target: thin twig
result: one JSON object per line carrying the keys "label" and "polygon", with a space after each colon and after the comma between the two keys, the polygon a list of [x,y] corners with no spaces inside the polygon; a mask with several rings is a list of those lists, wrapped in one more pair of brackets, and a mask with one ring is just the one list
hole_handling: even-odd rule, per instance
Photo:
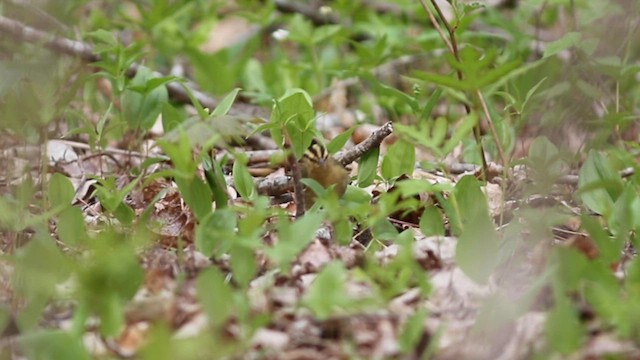
{"label": "thin twig", "polygon": [[393,132],[393,126],[391,122],[387,122],[381,127],[375,131],[366,139],[352,148],[344,152],[339,153],[334,158],[344,165],[348,165],[359,158],[366,153],[374,148],[379,147],[383,140]]}

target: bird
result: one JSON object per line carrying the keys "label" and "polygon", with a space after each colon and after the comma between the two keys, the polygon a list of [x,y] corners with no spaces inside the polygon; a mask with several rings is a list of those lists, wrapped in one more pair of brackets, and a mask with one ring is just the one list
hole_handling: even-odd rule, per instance
{"label": "bird", "polygon": [[[299,162],[301,174],[303,178],[309,178],[316,181],[325,188],[330,188],[333,184],[333,190],[339,197],[343,197],[350,179],[350,172],[338,161],[329,154],[325,146],[315,139],[313,139],[310,145],[303,155]],[[311,188],[305,186],[304,191],[304,195],[305,207],[307,210],[312,207],[315,202],[316,194]]]}

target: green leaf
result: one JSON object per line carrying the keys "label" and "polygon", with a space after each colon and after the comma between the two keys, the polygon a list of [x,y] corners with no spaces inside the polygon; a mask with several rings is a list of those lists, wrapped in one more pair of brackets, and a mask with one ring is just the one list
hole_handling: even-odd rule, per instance
{"label": "green leaf", "polygon": [[345,285],[347,277],[347,270],[341,262],[335,261],[326,265],[316,277],[309,287],[303,299],[304,304],[310,309],[319,320],[324,320],[328,318],[336,311],[349,304],[350,300],[345,294]]}
{"label": "green leaf", "polygon": [[231,108],[237,96],[241,90],[240,88],[236,88],[224,97],[226,98],[222,100],[211,114],[211,115],[218,116],[226,115]]}
{"label": "green leaf", "polygon": [[300,252],[309,245],[310,242],[315,238],[315,234],[324,219],[321,213],[311,211],[304,214],[304,216],[292,223],[290,223],[282,218],[280,220],[277,227],[278,233],[278,241],[276,245],[271,248],[266,249],[267,254],[281,269],[288,270],[291,263]]}
{"label": "green leaf", "polygon": [[486,283],[498,262],[499,258],[498,249],[498,235],[490,218],[488,212],[486,199],[480,188],[479,182],[472,176],[465,176],[457,184],[454,191],[454,197],[457,202],[461,220],[463,226],[456,250],[456,262],[465,273],[469,277],[476,282],[482,284]]}
{"label": "green leaf", "polygon": [[190,178],[182,178],[176,177],[174,180],[176,183],[185,202],[194,213],[197,219],[201,220],[206,216],[211,213],[212,207],[212,196],[211,191],[206,183],[195,175]]}
{"label": "green leaf", "polygon": [[578,186],[580,197],[587,207],[597,213],[608,217],[613,209],[614,203],[620,195],[623,189],[621,178],[613,169],[607,159],[595,150],[591,150],[588,155],[587,159],[580,170]]}
{"label": "green leaf", "polygon": [[307,93],[300,89],[293,89],[286,95],[277,102],[272,113],[271,121],[280,126],[271,130],[272,136],[277,144],[282,144],[282,137],[281,130],[286,130],[296,159],[300,159],[311,143],[312,139],[316,136],[316,130],[314,124],[314,112],[311,98]]}
{"label": "green leaf", "polygon": [[356,127],[352,127],[337,136],[332,139],[326,146],[327,151],[331,154],[334,154],[344,147],[347,142],[351,137]]}
{"label": "green leaf", "polygon": [[225,208],[228,204],[229,198],[227,191],[227,184],[220,164],[212,158],[205,158],[203,161],[204,172],[206,181],[212,193],[217,209]]}
{"label": "green leaf", "polygon": [[425,105],[418,120],[419,124],[429,119],[439,99],[442,94],[443,90],[442,88],[437,88],[432,94],[429,99],[428,101]]}
{"label": "green leaf", "polygon": [[335,36],[339,32],[340,32],[343,27],[342,25],[326,25],[317,27],[313,30],[311,41],[314,45],[324,41],[329,38]]}
{"label": "green leaf", "polygon": [[569,32],[559,39],[548,44],[545,49],[543,55],[543,59],[548,57],[556,54],[576,45],[581,41],[582,35],[578,32]]}
{"label": "green leaf", "polygon": [[237,221],[235,213],[226,208],[217,210],[202,219],[196,230],[196,236],[195,243],[198,250],[207,256],[216,255],[220,255],[228,250],[231,242],[236,236],[236,231]]}
{"label": "green leaf", "polygon": [[234,305],[233,296],[233,292],[230,286],[225,280],[225,276],[216,268],[209,268],[200,273],[196,282],[197,297],[210,322],[215,326],[221,326],[233,313]]}
{"label": "green leaf", "polygon": [[83,243],[87,236],[87,232],[83,214],[81,209],[77,207],[68,207],[60,213],[57,223],[58,235],[61,241],[68,245],[78,245]]}
{"label": "green leaf", "polygon": [[579,319],[577,311],[572,307],[570,302],[564,295],[556,296],[555,306],[549,313],[545,325],[547,342],[553,350],[560,352],[561,354],[568,355],[580,348],[585,338],[586,332]]}
{"label": "green leaf", "polygon": [[414,314],[409,317],[400,333],[398,341],[401,349],[406,353],[408,353],[415,349],[418,343],[425,334],[426,336],[425,322],[427,315],[427,310],[423,308],[419,308]]}
{"label": "green leaf", "polygon": [[52,207],[58,207],[62,208],[70,206],[73,200],[75,192],[73,186],[68,178],[63,175],[59,173],[56,173],[51,176],[47,190],[49,202]]}
{"label": "green leaf", "polygon": [[257,271],[257,263],[255,260],[255,252],[252,247],[238,241],[235,241],[230,247],[229,251],[231,267],[234,279],[238,284],[244,288],[247,288],[250,282],[255,278]]}
{"label": "green leaf", "polygon": [[359,159],[357,180],[359,187],[363,188],[371,185],[377,173],[379,154],[380,149],[377,147],[372,149],[366,153]]}
{"label": "green leaf", "polygon": [[450,138],[447,140],[442,148],[442,154],[448,154],[466,138],[473,132],[473,129],[476,124],[478,119],[475,112],[463,118],[462,123],[458,124]]}
{"label": "green leaf", "polygon": [[436,206],[430,206],[425,209],[420,219],[419,228],[423,235],[428,236],[444,236],[445,232],[443,216],[440,212]]}
{"label": "green leaf", "polygon": [[185,113],[172,106],[169,102],[162,104],[162,119],[163,129],[165,133],[169,133],[185,121],[187,117]]}
{"label": "green leaf", "polygon": [[463,225],[477,219],[481,219],[483,221],[490,221],[487,201],[483,193],[480,188],[480,184],[476,178],[470,175],[468,175],[461,178],[456,185],[454,191],[454,195],[458,204]]}
{"label": "green leaf", "polygon": [[245,199],[250,200],[254,198],[257,194],[256,188],[253,179],[246,166],[246,159],[243,159],[240,153],[236,153],[233,168],[233,176],[235,187],[240,195]]}
{"label": "green leaf", "polygon": [[444,141],[446,137],[448,129],[448,123],[445,117],[437,117],[434,122],[431,133],[431,140],[434,146],[440,147]]}
{"label": "green leaf", "polygon": [[401,139],[389,147],[388,151],[383,160],[381,168],[382,176],[386,179],[391,179],[404,174],[412,176],[415,165],[415,148],[412,144],[405,140]]}
{"label": "green leaf", "polygon": [[[130,87],[123,92],[122,97],[122,112],[124,118],[132,129],[140,129],[147,130],[152,127],[162,110],[164,104],[168,102],[168,92],[165,86],[154,87],[151,91],[146,85],[153,80],[155,76],[151,70],[145,67],[140,67],[137,72],[135,77],[132,79]],[[136,86],[145,88],[143,92],[136,91]]]}
{"label": "green leaf", "polygon": [[23,299],[24,307],[21,307],[18,319],[18,325],[23,331],[37,326],[43,310],[54,294],[57,286],[68,279],[72,269],[71,264],[56,246],[52,238],[44,231],[38,230],[26,245],[16,250],[15,259],[15,268],[12,279],[13,291]]}
{"label": "green leaf", "polygon": [[83,344],[82,338],[78,336],[74,336],[67,332],[62,330],[40,330],[36,332],[24,334],[18,337],[18,342],[22,351],[24,351],[27,358],[35,360],[61,359],[78,360],[87,360],[91,359]]}
{"label": "green leaf", "polygon": [[459,238],[456,250],[456,262],[469,278],[480,284],[486,284],[488,280],[499,260],[498,256],[499,244],[497,240],[498,236],[493,227],[493,223],[477,219],[472,219],[464,228]]}

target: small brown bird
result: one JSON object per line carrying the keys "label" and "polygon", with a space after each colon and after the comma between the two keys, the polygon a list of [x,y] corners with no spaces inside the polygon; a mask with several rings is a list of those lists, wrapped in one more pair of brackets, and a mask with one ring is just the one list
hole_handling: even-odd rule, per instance
{"label": "small brown bird", "polygon": [[[333,189],[340,198],[345,192],[350,179],[350,173],[343,165],[331,156],[330,156],[325,147],[314,139],[300,161],[300,166],[302,177],[315,180],[325,188],[335,185]],[[311,208],[314,204],[316,195],[312,189],[305,187],[304,191],[305,205],[306,209]]]}

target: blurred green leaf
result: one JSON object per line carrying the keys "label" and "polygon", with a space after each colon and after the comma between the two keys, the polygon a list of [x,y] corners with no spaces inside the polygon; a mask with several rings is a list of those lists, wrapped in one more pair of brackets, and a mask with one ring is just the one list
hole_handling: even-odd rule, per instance
{"label": "blurred green leaf", "polygon": [[[149,130],[153,125],[162,111],[163,105],[168,102],[168,92],[165,86],[159,86],[158,80],[150,69],[140,66],[128,89],[126,89],[122,95],[122,108],[123,116],[132,129],[138,129]],[[164,79],[160,79],[161,84]]]}
{"label": "blurred green leaf", "polygon": [[586,331],[580,322],[576,310],[564,295],[556,296],[554,307],[548,315],[545,325],[547,341],[552,349],[562,354],[567,355],[577,350],[583,343]]}
{"label": "blurred green leaf", "polygon": [[407,141],[400,139],[388,148],[387,154],[384,157],[382,162],[381,169],[382,176],[386,179],[391,179],[404,174],[412,176],[415,165],[415,147]]}
{"label": "blurred green leaf", "polygon": [[548,44],[545,49],[543,54],[543,58],[549,57],[563,51],[568,49],[580,43],[582,36],[579,32],[569,32],[564,35],[559,39]]}
{"label": "blurred green leaf", "polygon": [[51,177],[47,190],[48,198],[50,203],[52,207],[65,208],[70,206],[73,200],[75,193],[73,186],[68,178],[63,175],[59,173],[54,173]]}
{"label": "blurred green leaf", "polygon": [[233,103],[237,97],[237,96],[241,90],[240,88],[235,88],[222,100],[211,114],[211,115],[215,116],[219,116],[226,115],[232,107]]}
{"label": "blurred green leaf", "polygon": [[278,235],[278,241],[276,245],[271,248],[266,249],[267,254],[282,270],[288,270],[291,263],[295,258],[315,237],[315,233],[321,225],[323,218],[322,214],[317,212],[309,211],[302,217],[291,223],[281,218],[277,225]]}
{"label": "blurred green leaf", "polygon": [[57,223],[58,235],[61,241],[70,246],[81,245],[87,238],[87,231],[83,214],[80,208],[76,207],[70,207],[60,212]]}
{"label": "blurred green leaf", "polygon": [[370,186],[375,178],[377,173],[379,156],[380,149],[377,147],[365,153],[359,160],[358,165],[358,177],[357,175],[358,186],[362,188]]}
{"label": "blurred green leaf", "polygon": [[257,195],[256,188],[254,183],[253,178],[250,174],[246,166],[246,159],[243,158],[240,153],[236,153],[233,168],[233,175],[235,187],[240,195],[244,198],[248,200],[252,199]]}
{"label": "blurred green leaf", "polygon": [[211,323],[215,326],[221,326],[233,313],[234,305],[232,288],[226,281],[224,276],[217,268],[210,268],[201,272],[198,276],[196,284],[197,296],[203,309]]}
{"label": "blurred green leaf", "polygon": [[334,261],[326,265],[318,274],[309,287],[303,299],[304,304],[310,309],[319,320],[326,319],[350,304],[352,300],[345,294],[345,288],[347,276],[347,272],[344,266],[341,262]]}
{"label": "blurred green leaf", "polygon": [[29,333],[19,337],[18,342],[21,348],[30,359],[37,360],[63,359],[76,360],[89,360],[91,358],[85,348],[81,337],[76,337],[62,330],[40,330],[40,331]]}
{"label": "blurred green leaf", "polygon": [[613,209],[614,203],[620,195],[623,187],[620,176],[613,169],[607,159],[595,150],[591,150],[588,155],[587,159],[580,169],[578,186],[580,198],[591,210],[606,217],[610,215]]}
{"label": "blurred green leaf", "polygon": [[454,195],[459,207],[460,218],[463,226],[456,250],[456,262],[468,277],[481,284],[486,283],[498,262],[499,258],[499,246],[498,235],[495,230],[494,225],[489,216],[487,206],[487,201],[480,188],[478,181],[472,176],[465,176],[456,184]]}
{"label": "blurred green leaf", "polygon": [[445,232],[444,221],[443,216],[440,212],[436,206],[430,206],[425,209],[420,219],[419,228],[423,235],[428,236],[444,236]]}
{"label": "blurred green leaf", "polygon": [[235,213],[226,207],[225,209],[219,209],[205,216],[201,221],[196,230],[196,246],[198,250],[207,256],[215,255],[218,256],[228,251],[231,241],[235,239],[237,221]]}

